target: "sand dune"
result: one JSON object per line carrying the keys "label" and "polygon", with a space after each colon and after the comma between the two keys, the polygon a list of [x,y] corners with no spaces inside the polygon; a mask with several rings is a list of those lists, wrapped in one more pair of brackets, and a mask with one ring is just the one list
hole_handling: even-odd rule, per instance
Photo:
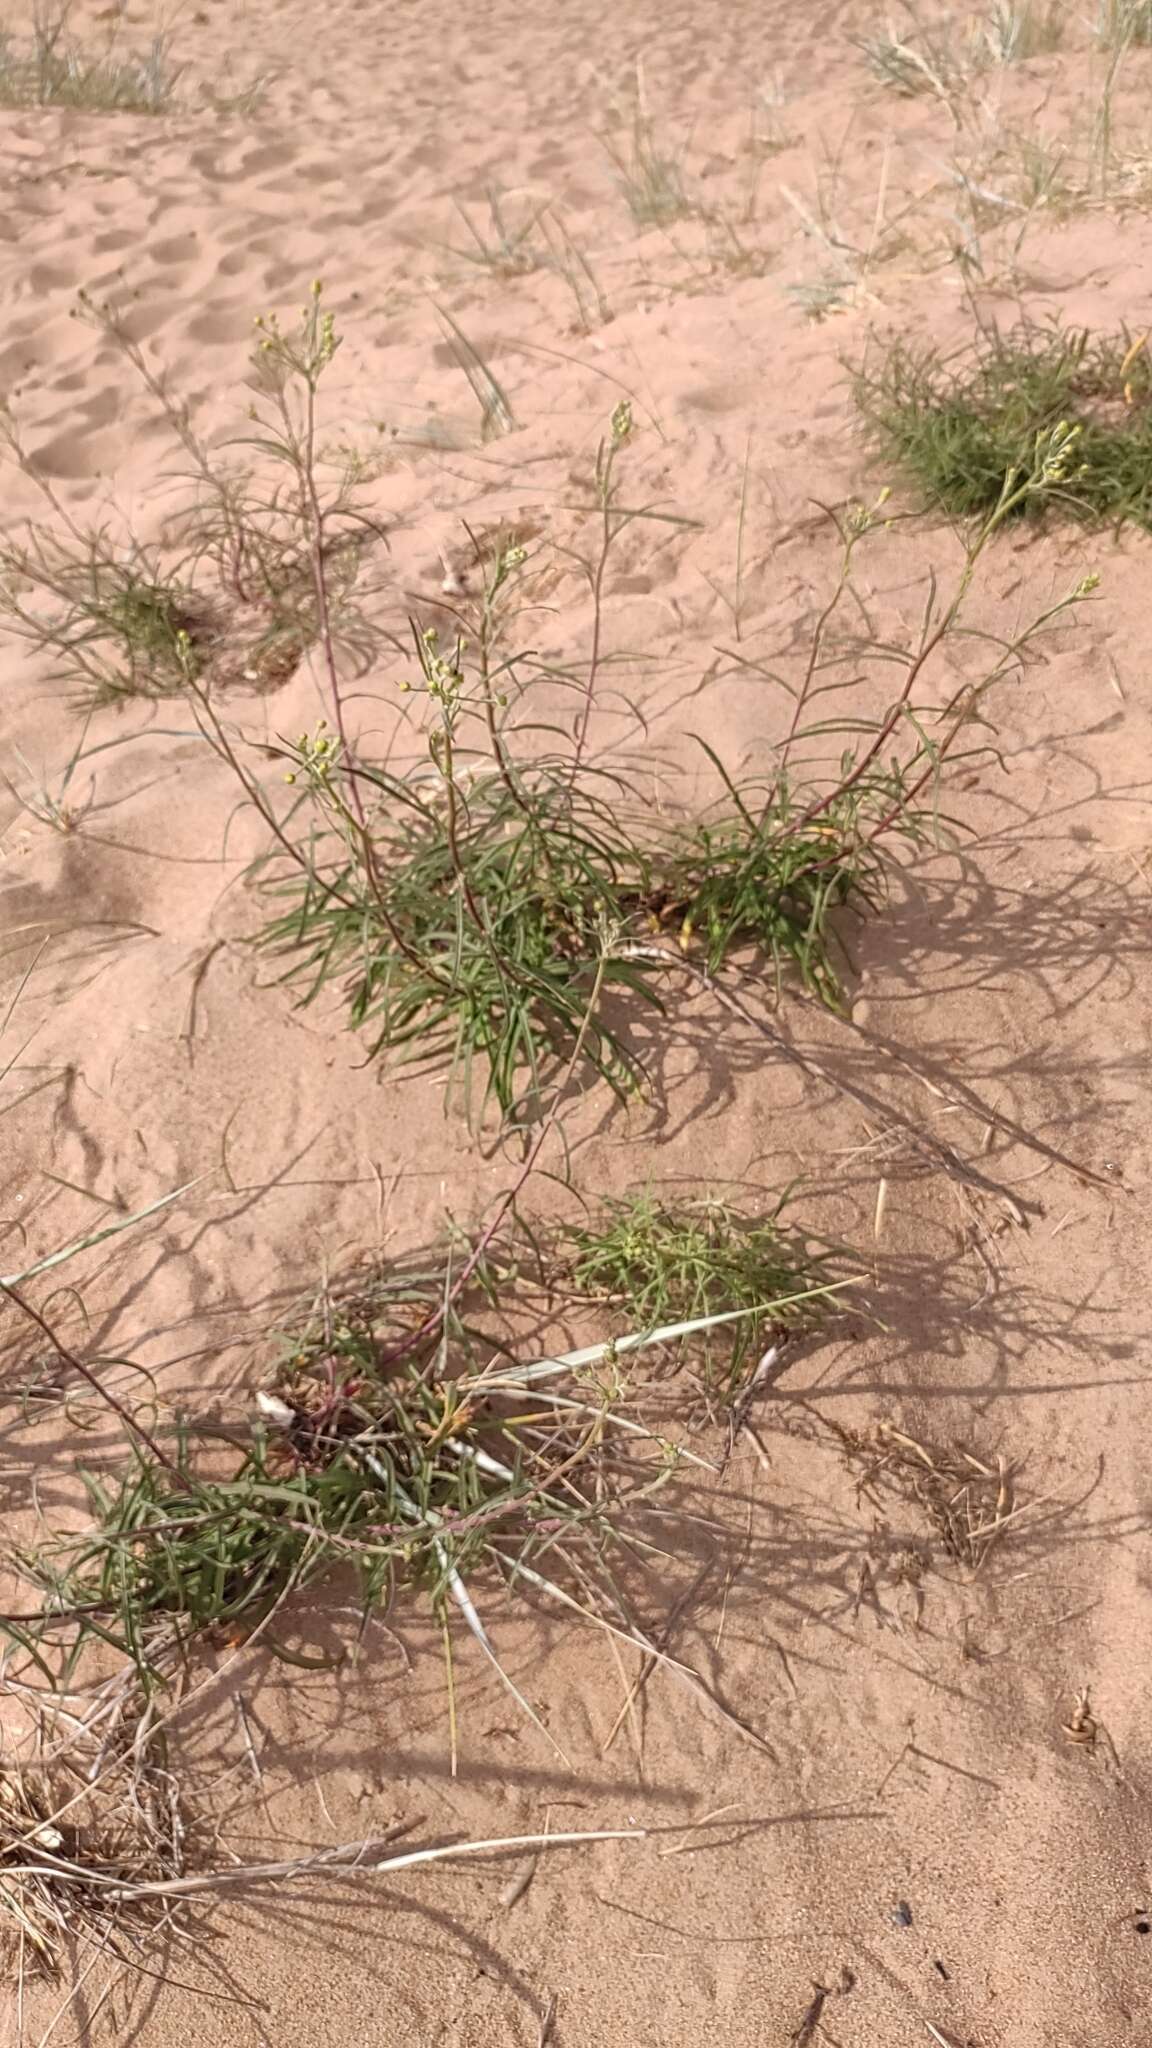
{"label": "sand dune", "polygon": [[[1005,636],[1093,571],[1093,603],[1046,635],[989,704],[989,747],[947,789],[964,836],[900,861],[887,908],[852,931],[849,1020],[790,995],[771,1016],[822,1068],[807,1078],[697,988],[678,994],[651,1098],[623,1110],[593,1089],[565,1119],[576,1187],[599,1195],[657,1184],[796,1193],[810,1227],[860,1249],[868,1298],[761,1396],[702,1512],[693,1552],[644,1577],[645,1624],[709,1683],[728,1718],[657,1671],[610,1742],[637,1660],[553,1611],[497,1607],[500,1655],[552,1738],[525,1719],[463,1631],[456,1662],[459,1769],[451,1775],[439,1628],[402,1600],[345,1662],[309,1671],[239,1648],[181,1724],[181,1760],[196,1810],[223,1816],[215,1856],[286,1856],[411,1823],[419,1840],[645,1825],[649,1839],[543,1858],[522,1898],[503,1905],[504,1865],[446,1867],[372,1889],[332,1878],[221,1908],[211,1946],[152,1957],[164,1983],[100,1964],[51,2037],[59,2041],[496,2044],[655,2048],[824,2041],[848,2048],[1098,2048],[1148,2037],[1145,1741],[1149,922],[1147,534],[1052,521],[999,534],[982,565],[969,623]],[[156,397],[77,298],[110,305],[210,448],[247,431],[254,318],[292,318],[319,279],[344,343],[322,386],[324,460],[356,450],[369,537],[356,587],[371,654],[345,663],[345,712],[366,753],[409,762],[423,745],[396,686],[412,674],[409,628],[442,617],[444,575],[468,576],[469,532],[525,534],[540,578],[530,629],[544,720],[571,717],[559,676],[586,661],[596,620],[585,571],[597,452],[624,397],[633,411],[621,472],[638,507],[607,574],[595,758],[627,758],[656,817],[708,786],[699,734],[734,768],[763,774],[787,716],[769,673],[794,671],[837,576],[841,544],[829,518],[892,482],[864,450],[845,366],[897,333],[948,351],[1018,316],[1142,332],[1152,267],[1143,122],[1152,52],[1134,44],[1112,86],[1110,141],[1098,128],[1109,59],[1076,17],[1059,52],[983,71],[970,100],[886,91],[851,38],[877,29],[868,6],[642,5],[206,0],[170,24],[181,75],[163,112],[0,109],[7,206],[0,232],[0,379],[33,471],[5,468],[4,524],[70,518],[181,556],[187,461]],[[247,1401],[288,1304],[381,1244],[401,1252],[486,1216],[516,1160],[442,1108],[440,1081],[368,1059],[334,989],[304,1009],[251,942],[265,916],[249,871],[267,837],[180,693],[82,712],[48,652],[4,633],[0,804],[5,1030],[2,1264],[20,1265],[189,1181],[182,1201],[71,1266],[55,1310],[85,1357],[144,1366],[168,1406],[227,1411]],[[978,1572],[948,1553],[922,1506],[845,1453],[879,1424],[1013,1466],[1029,1508]],[[112,1442],[93,1412],[25,1407],[45,1346],[5,1311],[5,1501],[22,1530],[67,1501],[74,1460]],[[877,644],[914,634],[929,580],[960,573],[962,541],[943,519],[895,517],[861,556],[851,631]],[[263,681],[233,674],[213,699],[225,728],[280,785],[270,751],[332,711],[314,651]],[[636,169],[639,106],[685,199],[673,219],[639,219],[603,137]],[[158,24],[143,6],[74,10],[72,33],[141,48]],[[326,1650],[355,1634],[349,1587],[309,1596],[297,1633]],[[3,2038],[43,2039],[64,1990],[28,1984]],[[1055,150],[1061,189],[1029,190],[1021,142]],[[941,695],[984,672],[976,640],[949,648]],[[62,833],[43,812],[79,745]],[[1073,1740],[1086,1687],[1097,1741]],[[887,1118],[825,1077],[872,1090]]]}

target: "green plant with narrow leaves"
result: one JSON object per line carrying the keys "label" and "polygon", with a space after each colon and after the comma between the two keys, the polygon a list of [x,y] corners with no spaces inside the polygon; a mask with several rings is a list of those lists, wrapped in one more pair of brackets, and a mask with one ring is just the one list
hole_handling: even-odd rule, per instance
{"label": "green plant with narrow leaves", "polygon": [[[734,1398],[751,1380],[766,1349],[799,1332],[817,1328],[844,1282],[833,1280],[828,1258],[783,1221],[783,1203],[767,1214],[748,1214],[719,1198],[665,1200],[650,1190],[609,1202],[557,1235],[557,1255],[572,1285],[647,1328],[686,1322],[701,1325],[677,1347],[701,1366],[709,1390]],[[725,1309],[745,1310],[738,1321],[707,1328],[707,1318]]]}
{"label": "green plant with narrow leaves", "polygon": [[857,548],[883,521],[883,498],[842,527],[842,576],[816,628],[801,683],[755,670],[789,693],[791,707],[770,777],[736,779],[708,746],[703,747],[721,794],[703,813],[654,820],[626,765],[588,761],[587,740],[601,662],[604,570],[624,525],[649,512],[620,498],[617,471],[635,428],[627,405],[618,408],[597,460],[593,508],[600,544],[582,563],[596,618],[574,731],[558,749],[517,718],[538,670],[514,645],[527,557],[520,543],[497,540],[485,556],[480,594],[462,593],[450,644],[434,628],[414,629],[415,689],[424,759],[400,772],[359,757],[343,724],[339,675],[328,665],[337,720],[281,748],[298,808],[285,820],[218,724],[210,734],[268,823],[274,844],[261,873],[279,906],[261,938],[307,1003],[338,983],[375,1056],[389,1051],[447,1072],[449,1094],[513,1120],[533,1114],[543,1086],[581,1034],[583,1067],[622,1096],[645,1083],[647,1070],[628,1015],[662,1012],[682,961],[718,975],[736,953],[769,967],[777,983],[790,976],[825,1003],[841,1002],[843,915],[880,902],[891,842],[914,846],[940,833],[939,774],[990,689],[1011,672],[1031,634],[1088,592],[1084,585],[1002,646],[981,683],[934,705],[922,695],[933,664],[959,623],[980,555],[1001,526],[1034,500],[1059,494],[1069,473],[1076,437],[1058,428],[1034,440],[1024,466],[1005,472],[950,599],[932,597],[918,638],[877,658],[904,668],[898,693],[873,719],[827,715],[823,699],[844,696],[846,660],[869,656],[854,643],[846,655],[840,627]]}
{"label": "green plant with narrow leaves", "polygon": [[921,488],[932,503],[961,518],[989,518],[1001,506],[1008,482],[1034,470],[1044,450],[1043,488],[1011,491],[1001,518],[1030,518],[1056,510],[1087,523],[1152,525],[1152,374],[1145,337],[1023,325],[1005,333],[984,331],[970,348],[949,357],[898,342],[856,377],[856,398],[873,448]]}

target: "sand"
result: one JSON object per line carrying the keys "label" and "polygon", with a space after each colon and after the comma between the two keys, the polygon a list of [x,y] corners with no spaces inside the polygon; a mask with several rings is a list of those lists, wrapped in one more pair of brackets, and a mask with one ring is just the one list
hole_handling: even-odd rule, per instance
{"label": "sand", "polygon": [[[949,791],[967,836],[904,866],[886,909],[855,933],[850,1023],[787,997],[776,1022],[831,1078],[808,1078],[703,995],[685,996],[648,1106],[582,1099],[567,1131],[576,1184],[595,1191],[700,1184],[763,1196],[795,1181],[805,1219],[860,1249],[871,1308],[795,1355],[738,1440],[695,1553],[648,1587],[648,1618],[756,1739],[657,1673],[609,1745],[635,1659],[552,1613],[497,1611],[500,1652],[567,1764],[462,1639],[457,1655],[460,1762],[451,1776],[440,1643],[427,1615],[402,1605],[337,1669],[305,1673],[256,1650],[232,1653],[180,1732],[189,1786],[221,1824],[217,1853],[286,1855],[409,1823],[415,1840],[640,1825],[648,1838],[548,1856],[511,1906],[506,1865],[458,1866],[376,1886],[333,1882],[222,1907],[208,1951],[162,1957],[167,1984],[123,1972],[97,2013],[103,1966],[52,2034],[60,2043],[422,2044],[658,2048],[824,2041],[840,2048],[1093,2048],[1148,2039],[1148,1487],[1150,717],[1145,621],[1149,541],[1061,527],[999,540],[984,567],[972,619],[1005,632],[1092,569],[1102,585],[1080,620],[1049,635],[991,707],[995,747]],[[428,615],[463,527],[522,522],[545,548],[568,539],[613,407],[630,395],[629,490],[692,524],[630,528],[607,585],[611,672],[595,743],[636,742],[623,700],[644,708],[656,803],[697,729],[730,761],[760,767],[781,712],[762,671],[796,656],[836,576],[837,540],[812,509],[875,495],[843,368],[888,331],[958,347],[982,318],[1029,313],[1139,331],[1149,318],[1152,226],[1134,209],[1151,52],[1131,51],[1115,99],[1119,157],[1108,204],[990,215],[966,269],[958,162],[974,177],[995,136],[1073,139],[1098,100],[1105,61],[1076,21],[1063,52],[993,72],[963,126],[933,93],[904,99],[876,85],[850,37],[876,27],[868,6],[406,0],[205,0],[172,24],[186,74],[163,115],[1,112],[0,375],[37,463],[74,515],[160,536],[178,498],[170,440],[123,358],[73,314],[78,290],[111,297],[211,438],[243,426],[253,316],[293,310],[320,276],[345,338],[324,399],[330,433],[375,453],[371,617],[383,632]],[[70,794],[83,816],[65,836],[0,794],[5,1000],[30,968],[9,1032],[0,1198],[9,1266],[193,1181],[164,1217],[77,1261],[57,1311],[85,1357],[137,1360],[174,1405],[242,1402],[284,1300],[382,1242],[398,1251],[483,1216],[513,1169],[443,1109],[436,1084],[367,1062],[334,1000],[301,1011],[247,945],[261,918],[244,870],[264,841],[179,699],[97,713]],[[912,1493],[862,1487],[837,1435],[881,1426],[1013,1464],[1028,1511],[975,1573],[948,1556]],[[49,665],[9,638],[2,647],[2,768],[23,794],[68,762],[80,725]],[[641,68],[645,102],[714,220],[637,225],[600,141]],[[4,1480],[9,1513],[64,1499],[78,1440],[57,1414],[30,1427],[19,1395],[42,1352],[5,1316]],[[457,254],[496,185],[515,219],[549,203],[597,278],[579,297],[552,269],[501,277]],[[911,630],[930,574],[954,575],[959,546],[940,522],[917,521],[873,542],[860,580],[877,637]],[[322,677],[308,661],[275,689],[230,691],[223,715],[252,741],[298,732],[325,712]],[[587,650],[591,607],[578,573],[559,559],[537,643],[559,664]],[[440,312],[482,352],[508,397],[511,429],[486,438]],[[385,647],[347,695],[358,731],[393,730],[404,659]],[[298,1617],[300,1639],[331,1646],[354,1631],[342,1587]],[[40,2040],[60,1995],[30,1990],[23,2038]],[[257,103],[220,112],[202,94],[262,80]],[[1067,1734],[1083,1687],[1099,1732],[1093,1746]],[[949,1149],[959,1171],[907,1140],[900,1115]],[[129,44],[156,25],[140,5],[119,26]],[[107,33],[111,10],[77,9],[78,31]],[[29,509],[27,483],[9,476],[5,516]]]}

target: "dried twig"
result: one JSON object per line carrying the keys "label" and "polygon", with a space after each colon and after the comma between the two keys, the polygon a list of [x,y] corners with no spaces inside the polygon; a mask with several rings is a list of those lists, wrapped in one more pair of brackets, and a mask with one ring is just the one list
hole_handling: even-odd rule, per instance
{"label": "dried twig", "polygon": [[173,1900],[211,1892],[286,1882],[318,1875],[353,1875],[388,1874],[431,1863],[530,1848],[541,1850],[609,1840],[644,1840],[646,1828],[623,1829],[485,1839],[413,1851],[381,1859],[378,1852],[390,1841],[388,1835],[342,1845],[301,1858],[211,1871],[185,1877],[135,1882],[97,1871],[91,1871],[45,1850],[12,1867],[9,1876],[46,1875],[58,1883],[89,1886],[109,1900],[132,1903],[146,1899]]}

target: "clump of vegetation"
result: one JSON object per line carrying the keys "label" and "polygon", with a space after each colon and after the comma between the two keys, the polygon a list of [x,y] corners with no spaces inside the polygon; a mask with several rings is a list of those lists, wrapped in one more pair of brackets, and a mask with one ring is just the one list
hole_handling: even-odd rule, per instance
{"label": "clump of vegetation", "polygon": [[61,1658],[67,1674],[88,1647],[100,1642],[128,1660],[148,1689],[163,1681],[197,1642],[239,1640],[253,1633],[292,1656],[268,1626],[287,1598],[342,1565],[354,1569],[366,1611],[402,1590],[426,1593],[442,1618],[454,1605],[486,1652],[492,1652],[472,1581],[515,1583],[597,1615],[618,1616],[618,1603],[603,1564],[623,1517],[632,1519],[677,1466],[678,1453],[618,1412],[624,1387],[612,1346],[521,1365],[498,1338],[486,1341],[483,1366],[461,1308],[466,1295],[488,1292],[497,1324],[500,1308],[481,1254],[382,1275],[342,1294],[326,1293],[291,1339],[251,1418],[226,1425],[183,1423],[172,1433],[134,1424],[130,1451],[111,1471],[86,1474],[90,1526],[14,1554],[14,1570],[42,1596],[42,1610],[0,1624],[46,1675]]}
{"label": "clump of vegetation", "polygon": [[510,212],[508,196],[498,185],[486,186],[484,195],[488,219],[478,224],[461,200],[455,199],[454,205],[469,238],[467,245],[448,245],[451,253],[501,279],[512,279],[529,274],[547,261],[547,252],[539,247],[533,238],[549,207],[546,201],[531,207],[517,219]]}
{"label": "clump of vegetation", "polygon": [[[838,1433],[863,1495],[878,1504],[886,1497],[917,1507],[926,1517],[932,1536],[950,1561],[974,1573],[979,1572],[1010,1529],[1020,1535],[1022,1519],[1041,1502],[1019,1503],[1014,1467],[1002,1452],[982,1458],[963,1446],[930,1444],[884,1419],[866,1437],[845,1429]],[[921,1552],[919,1564],[928,1562]]]}
{"label": "clump of vegetation", "polygon": [[[958,32],[956,23],[945,18],[927,23],[907,0],[902,24],[890,13],[883,30],[848,38],[862,53],[875,80],[900,96],[934,95],[948,106],[959,126],[958,104],[977,76],[990,64],[1005,65],[1052,53],[1062,45],[1067,21],[1064,0],[990,0],[984,15]],[[1107,0],[1107,4],[1144,5],[1147,0]]]}
{"label": "clump of vegetation", "polygon": [[94,51],[70,31],[71,0],[66,0],[53,11],[36,4],[28,36],[22,39],[0,30],[0,104],[11,107],[59,107],[83,110],[158,114],[171,104],[183,70],[172,62],[170,36],[159,33],[141,54],[123,53],[110,38],[104,49]]}
{"label": "clump of vegetation", "polygon": [[[523,1362],[517,1337],[519,1267],[494,1251],[510,1195],[474,1243],[323,1293],[291,1334],[249,1414],[168,1420],[125,1406],[14,1287],[4,1290],[121,1423],[126,1438],[114,1464],[85,1473],[87,1524],[9,1550],[5,1565],[36,1597],[0,1616],[9,1686],[26,1675],[72,1701],[92,1686],[163,1724],[159,1696],[189,1674],[198,1651],[251,1643],[306,1669],[328,1668],[340,1650],[318,1656],[289,1639],[300,1619],[291,1599],[338,1570],[355,1574],[363,1618],[398,1598],[424,1597],[442,1627],[453,1765],[456,1752],[453,1620],[463,1625],[524,1713],[548,1734],[500,1661],[486,1622],[487,1603],[503,1593],[556,1606],[641,1651],[725,1719],[732,1718],[704,1681],[655,1643],[635,1617],[630,1582],[650,1555],[666,1561],[677,1508],[659,1501],[673,1476],[704,1461],[642,1422],[630,1397],[628,1357],[757,1317],[766,1304],[749,1300],[652,1330],[629,1325],[608,1341]],[[183,1896],[209,1880],[136,1886],[128,1869],[105,1871],[106,1897]],[[800,1312],[799,1301],[778,1299],[767,1307],[778,1320]],[[0,1882],[30,1874],[7,1866],[0,1813]],[[762,1234],[761,1279],[780,1278]],[[653,1307],[681,1284],[675,1275],[649,1296]],[[732,1262],[749,1293],[755,1273]]]}
{"label": "clump of vegetation", "polygon": [[[607,1006],[621,992],[659,1012],[671,969],[698,947],[711,970],[740,948],[759,948],[777,974],[790,967],[821,1000],[838,1002],[836,911],[870,901],[882,877],[868,834],[889,813],[909,837],[919,829],[884,760],[866,763],[851,786],[824,795],[793,782],[785,763],[769,790],[731,783],[714,818],[651,831],[627,774],[587,768],[567,752],[519,759],[508,734],[510,668],[494,677],[491,637],[481,624],[477,642],[442,650],[434,632],[416,637],[420,679],[432,716],[424,771],[397,775],[372,764],[351,765],[338,735],[325,727],[287,749],[290,781],[306,790],[324,827],[306,842],[278,834],[275,866],[265,880],[291,904],[264,929],[262,944],[290,958],[286,973],[310,1002],[336,977],[343,986],[355,1025],[369,1028],[373,1054],[396,1048],[407,1058],[444,1067],[463,1101],[493,1098],[504,1118],[515,1115],[578,1041],[587,1067],[622,1096],[644,1082],[644,1061]],[[489,624],[523,550],[499,552],[484,592]]]}
{"label": "clump of vegetation", "polygon": [[818,1326],[839,1288],[848,1283],[831,1280],[827,1258],[782,1221],[780,1209],[768,1215],[746,1215],[723,1200],[665,1201],[649,1191],[610,1202],[589,1221],[568,1227],[559,1237],[558,1250],[574,1287],[599,1299],[647,1329],[703,1321],[726,1310],[744,1310],[740,1320],[694,1331],[677,1345],[699,1365],[708,1388],[731,1399],[745,1387],[767,1351],[792,1335]]}
{"label": "clump of vegetation", "polygon": [[346,796],[345,758],[334,733],[304,736],[290,752],[292,778],[305,784],[328,828],[325,838],[294,846],[277,868],[274,890],[292,904],[266,926],[261,943],[290,958],[286,978],[304,985],[306,1002],[339,976],[356,1026],[368,1026],[373,1054],[394,1049],[423,1064],[445,1067],[464,1099],[470,1099],[479,1061],[482,1091],[510,1116],[526,1086],[538,1090],[549,1067],[581,1037],[591,1068],[622,1095],[641,1079],[638,1057],[603,1014],[598,998],[613,984],[654,1002],[651,969],[626,951],[626,933],[646,890],[644,853],[623,834],[608,795],[572,782],[562,761],[536,762],[531,770],[462,777],[454,746],[464,678],[433,643],[423,642],[420,653],[448,715],[433,751],[439,787],[372,766],[357,771],[366,812],[362,821]]}
{"label": "clump of vegetation", "polygon": [[[856,377],[856,397],[873,446],[884,460],[894,463],[942,509],[961,518],[992,515],[1011,485],[1010,517],[1034,517],[1052,506],[1084,521],[1152,525],[1152,374],[1146,338],[1022,326],[1008,333],[984,332],[971,350],[949,358],[898,341],[877,366],[866,366]],[[1035,469],[1039,448],[1049,448],[1042,489],[1018,492],[1015,482]]]}
{"label": "clump of vegetation", "polygon": [[[117,1713],[113,1742],[106,1734],[104,1747],[76,1739],[76,1716],[62,1742],[52,1695],[42,1695],[41,1713],[56,1742],[45,1741],[53,1760],[23,1766],[8,1758],[0,1766],[0,1953],[12,1949],[21,1979],[28,1970],[54,1982],[66,1972],[78,1946],[117,1951],[121,1942],[141,1946],[178,1920],[177,1903],[162,1896],[168,1884],[181,1888],[185,1829],[177,1782],[165,1765],[162,1740],[129,1714]],[[108,1797],[103,1787],[89,1791],[84,1779],[98,1779],[109,1752],[123,1762],[128,1779],[128,1796]]]}
{"label": "clump of vegetation", "polygon": [[[760,947],[778,971],[789,965],[826,1001],[838,1000],[833,913],[878,889],[881,870],[867,846],[867,826],[893,807],[894,787],[888,761],[867,762],[848,788],[816,797],[793,780],[786,756],[771,787],[737,786],[714,759],[725,793],[713,816],[652,833],[626,771],[590,767],[583,758],[597,662],[594,652],[571,748],[526,754],[517,745],[516,705],[532,679],[505,643],[527,550],[499,537],[479,564],[483,586],[450,647],[433,628],[413,636],[426,759],[405,774],[351,758],[345,734],[326,725],[286,749],[289,782],[310,799],[317,825],[306,842],[284,830],[250,776],[246,787],[274,825],[277,855],[264,880],[290,902],[263,932],[263,945],[289,958],[286,974],[310,1001],[339,977],[355,1024],[372,1032],[372,1048],[444,1066],[463,1099],[472,1101],[479,1063],[481,1095],[509,1118],[578,1041],[588,1067],[622,1095],[643,1082],[642,1058],[606,1007],[612,995],[627,994],[658,1011],[669,969],[698,939],[713,969],[738,947]],[[631,411],[621,406],[597,460],[595,505],[601,544],[586,573],[598,606],[609,549],[634,514],[617,503],[614,469],[633,431]]]}
{"label": "clump of vegetation", "polygon": [[[519,611],[531,605],[531,563],[520,541],[500,534],[475,547],[479,590],[454,592],[455,636],[416,627],[407,703],[416,705],[423,758],[401,773],[364,759],[349,742],[337,664],[324,654],[335,719],[282,749],[294,807],[285,819],[218,723],[209,734],[268,823],[274,845],[261,873],[282,906],[262,935],[307,1003],[338,982],[373,1048],[446,1069],[449,1089],[469,1105],[494,1103],[505,1120],[535,1113],[544,1080],[578,1050],[585,1068],[622,1095],[645,1082],[646,1061],[620,997],[659,1014],[682,966],[715,975],[741,950],[833,1005],[840,1001],[843,912],[876,904],[883,891],[887,843],[915,843],[939,830],[936,779],[979,699],[1011,667],[1034,627],[1007,644],[977,689],[933,708],[918,695],[933,657],[957,626],[976,563],[991,534],[1025,502],[1061,488],[1074,440],[1061,428],[1032,438],[1025,466],[1002,477],[953,598],[933,603],[919,640],[897,655],[905,673],[896,695],[872,723],[825,715],[822,700],[845,689],[838,612],[850,600],[852,556],[881,513],[860,507],[843,530],[843,576],[818,624],[800,684],[770,675],[791,697],[791,714],[768,781],[737,780],[704,744],[720,793],[703,815],[654,821],[625,764],[590,764],[586,744],[603,649],[604,571],[619,535],[637,518],[671,516],[626,504],[616,476],[635,431],[630,406],[619,406],[599,452],[589,513],[597,539],[591,555],[572,554],[588,581],[596,622],[585,672],[567,678],[581,694],[573,735],[557,749],[519,709],[539,670],[513,638]],[[305,837],[295,821],[302,802],[311,823]]]}
{"label": "clump of vegetation", "polygon": [[[884,869],[868,830],[896,791],[882,769],[861,787],[826,792],[826,803],[783,774],[767,785],[733,782],[716,762],[727,794],[707,818],[684,823],[667,835],[656,860],[645,911],[674,933],[680,952],[698,956],[714,975],[737,949],[754,947],[780,987],[787,972],[807,991],[835,1009],[842,997],[837,911],[874,908],[883,895]],[[905,818],[908,839],[916,840],[920,827],[910,811]]]}

